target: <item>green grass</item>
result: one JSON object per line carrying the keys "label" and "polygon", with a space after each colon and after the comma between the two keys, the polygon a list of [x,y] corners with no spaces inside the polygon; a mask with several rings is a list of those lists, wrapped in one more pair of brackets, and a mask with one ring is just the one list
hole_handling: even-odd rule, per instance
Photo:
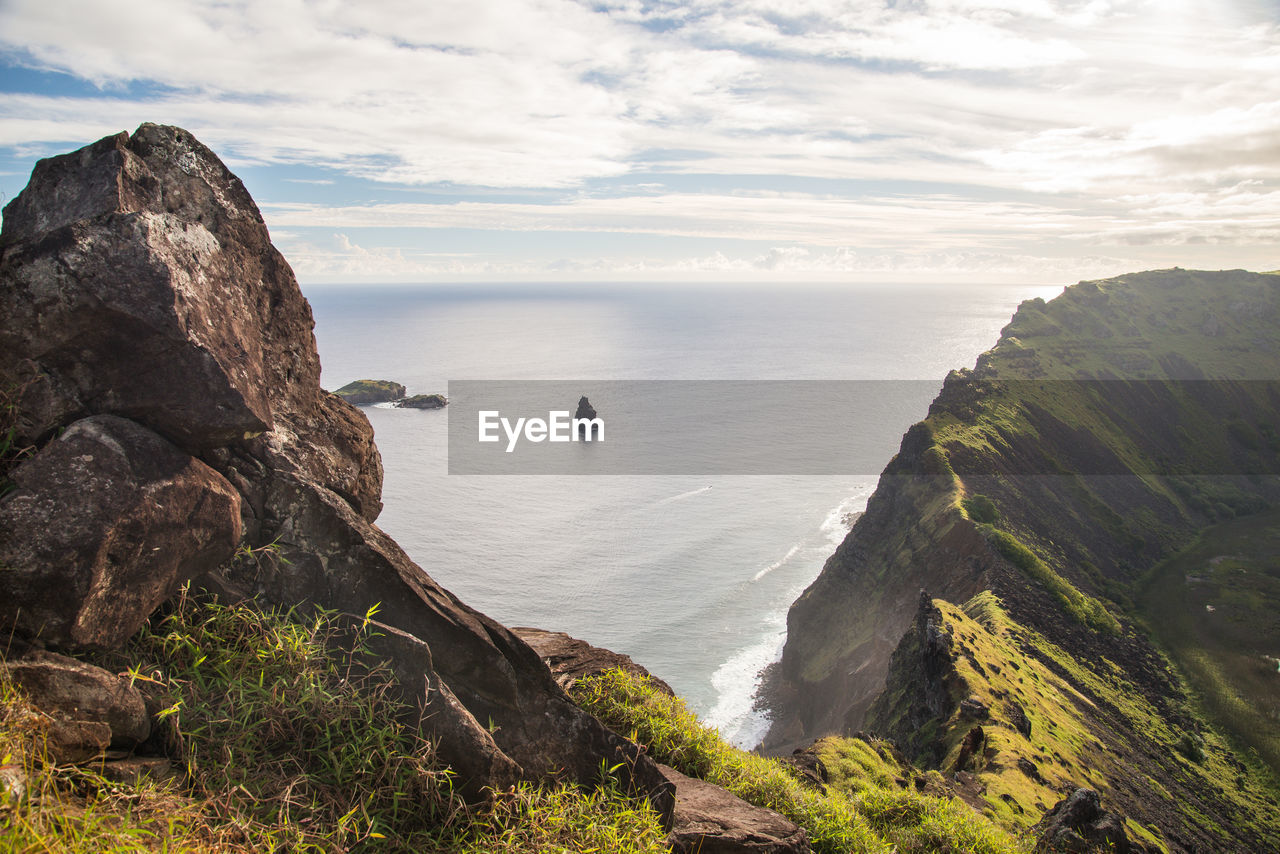
{"label": "green grass", "polygon": [[[975,854],[1001,854],[1028,850],[1025,842],[1003,831],[959,801],[902,790],[884,782],[889,765],[864,754],[848,755],[849,762],[837,767],[842,783],[823,793],[805,785],[779,761],[738,750],[725,743],[714,729],[702,726],[681,700],[657,691],[647,680],[616,670],[579,682],[574,689],[576,701],[617,731],[646,746],[652,756],[686,774],[720,785],[747,801],[777,811],[808,831],[814,852],[971,852]],[[852,782],[861,775],[861,769],[870,772],[863,785]]]}
{"label": "green grass", "polygon": [[1121,626],[1100,601],[1081,592],[1056,572],[1011,534],[991,528],[986,532],[989,540],[999,553],[1030,578],[1045,587],[1058,601],[1065,612],[1082,624],[1109,635],[1120,635]]}
{"label": "green grass", "polygon": [[1280,523],[1280,511],[1274,510],[1207,528],[1191,547],[1153,569],[1145,581],[1139,603],[1155,634],[1190,683],[1208,716],[1221,724],[1246,753],[1252,752],[1280,778],[1280,675],[1274,659],[1280,658]]}
{"label": "green grass", "polygon": [[367,622],[321,612],[303,620],[296,614],[262,613],[247,605],[227,607],[182,596],[170,614],[156,619],[122,652],[98,662],[134,676],[135,684],[160,700],[169,751],[186,767],[186,780],[171,786],[111,784],[92,768],[54,765],[44,745],[48,722],[7,680],[0,680],[0,760],[25,769],[34,796],[0,808],[0,850],[11,851],[370,851],[515,852],[582,851],[665,852],[659,820],[647,803],[624,796],[605,772],[595,790],[524,784],[496,794],[487,808],[466,807],[451,789],[452,773],[436,760],[431,744],[396,721],[401,710],[390,697],[386,670],[364,665],[363,644],[372,629]]}

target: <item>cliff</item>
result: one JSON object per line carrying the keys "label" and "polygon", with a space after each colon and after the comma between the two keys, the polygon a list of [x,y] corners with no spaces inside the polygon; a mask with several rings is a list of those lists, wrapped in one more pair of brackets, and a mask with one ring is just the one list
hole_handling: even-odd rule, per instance
{"label": "cliff", "polygon": [[[1248,748],[1219,738],[1146,628],[1140,594],[1144,578],[1211,526],[1267,509],[1280,495],[1277,468],[1280,278],[1237,271],[1214,273],[1168,270],[1077,284],[1052,302],[1027,301],[973,370],[952,372],[924,420],[909,430],[855,527],[789,613],[787,645],[772,687],[776,723],[767,743],[777,748],[823,735],[876,727],[918,750],[917,758],[945,768],[976,722],[959,707],[971,696],[995,717],[1002,739],[1042,712],[1014,707],[1030,672],[1054,682],[1053,697],[1031,704],[1041,711],[1060,703],[1070,713],[1050,726],[1071,728],[1074,740],[1048,752],[1059,773],[1049,786],[1023,774],[1010,789],[1018,759],[1044,755],[1045,721],[1002,746],[986,745],[992,767],[984,771],[993,809],[1015,824],[1040,814],[1055,786],[1087,781],[1171,850],[1250,850],[1274,844],[1274,783],[1258,762],[1245,774]],[[953,636],[951,692],[920,697],[929,670],[947,669],[935,656],[922,658],[919,621],[921,588],[943,608],[934,629]],[[1184,739],[1215,745],[1203,762],[1189,762],[1175,748]],[[981,611],[987,624],[965,614]]]}

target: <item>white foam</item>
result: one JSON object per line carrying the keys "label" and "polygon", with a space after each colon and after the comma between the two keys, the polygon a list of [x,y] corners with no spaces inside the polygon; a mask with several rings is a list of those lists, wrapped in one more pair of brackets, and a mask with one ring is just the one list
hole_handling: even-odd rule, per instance
{"label": "white foam", "polygon": [[691,497],[711,490],[712,486],[709,485],[704,487],[659,500],[655,502],[655,506],[660,506]]}
{"label": "white foam", "polygon": [[768,565],[756,573],[753,577],[752,581],[758,581],[773,571],[788,563],[801,550],[802,546],[798,544],[791,547],[784,557],[777,561]]}
{"label": "white foam", "polygon": [[761,641],[740,651],[719,667],[710,680],[718,695],[716,704],[705,717],[706,723],[717,728],[725,739],[735,746],[744,749],[752,749],[765,737],[772,722],[767,710],[755,708],[755,697],[759,687],[761,672],[769,665],[780,659],[785,639],[785,611],[769,617],[770,631]]}
{"label": "white foam", "polygon": [[833,509],[829,512],[819,527],[833,546],[838,546],[843,542],[850,529],[844,519],[850,514],[859,514],[865,511],[869,496],[865,490],[859,490],[857,493],[844,499]]}

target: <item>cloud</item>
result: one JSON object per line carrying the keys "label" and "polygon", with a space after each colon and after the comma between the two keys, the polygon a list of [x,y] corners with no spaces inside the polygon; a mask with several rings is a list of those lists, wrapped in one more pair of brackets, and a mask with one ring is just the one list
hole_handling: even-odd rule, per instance
{"label": "cloud", "polygon": [[[273,228],[351,232],[358,228],[474,228],[500,234],[545,231],[583,235],[573,258],[595,258],[600,234],[651,235],[703,241],[703,251],[684,258],[714,259],[718,239],[803,248],[817,256],[836,247],[910,255],[958,251],[1035,258],[1090,246],[1218,246],[1221,258],[1274,237],[1273,193],[1280,183],[1280,28],[1242,0],[1205,4],[1112,0],[918,0],[894,4],[852,4],[839,0],[479,0],[465,5],[394,0],[366,3],[140,0],[121,6],[78,0],[60,3],[8,0],[0,6],[0,50],[7,61],[93,84],[0,92],[0,147],[14,165],[150,120],[184,125],[239,169],[286,165],[324,168],[323,177],[285,177],[264,205]],[[531,189],[556,204],[395,204],[390,195],[419,186],[448,202],[452,194]],[[369,204],[320,207],[290,203],[287,184],[334,180],[332,198],[369,198]],[[1180,210],[1156,211],[1147,203],[1156,197]],[[810,192],[813,181],[830,182],[827,196]],[[795,193],[763,194],[761,183]],[[731,251],[731,264],[755,262]]]}

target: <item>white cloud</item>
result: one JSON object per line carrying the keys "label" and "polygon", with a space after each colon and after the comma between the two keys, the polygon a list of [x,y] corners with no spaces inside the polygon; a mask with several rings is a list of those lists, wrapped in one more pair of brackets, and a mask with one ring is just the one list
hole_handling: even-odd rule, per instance
{"label": "white cloud", "polygon": [[[274,228],[398,227],[554,230],[584,235],[576,257],[593,258],[592,234],[672,235],[706,241],[729,239],[818,251],[839,247],[920,255],[942,251],[1033,258],[1070,250],[1083,236],[1107,246],[1220,246],[1220,258],[1275,237],[1274,197],[1280,175],[1280,29],[1239,0],[1210,5],[1183,0],[923,0],[892,5],[823,0],[591,0],[476,0],[472,3],[370,2],[136,0],[128,4],[7,0],[0,6],[0,46],[11,60],[80,77],[101,87],[99,94],[0,93],[0,146],[21,157],[39,156],[150,120],[187,126],[233,165],[302,164],[327,168],[339,187],[351,176],[398,188],[429,185],[445,199],[450,187],[534,188],[559,194],[559,205],[392,205],[310,208],[275,198],[267,213]],[[754,184],[743,176],[763,177],[779,188],[810,179],[867,182],[871,190],[833,186],[830,196],[733,191]]]}

